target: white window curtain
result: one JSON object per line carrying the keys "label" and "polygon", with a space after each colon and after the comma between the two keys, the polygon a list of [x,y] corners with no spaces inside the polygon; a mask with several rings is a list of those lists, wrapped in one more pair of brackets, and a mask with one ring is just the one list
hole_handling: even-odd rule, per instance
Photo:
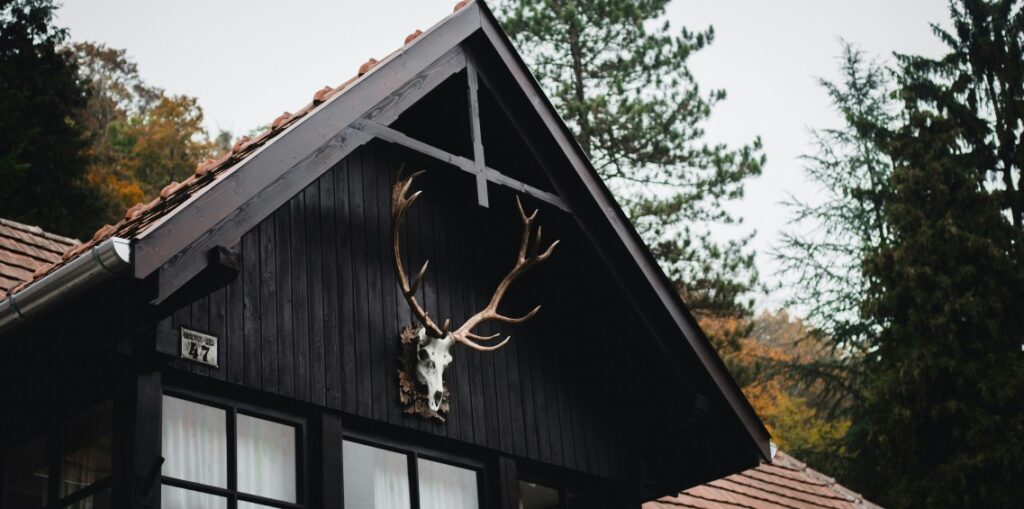
{"label": "white window curtain", "polygon": [[408,509],[410,505],[410,495],[407,456],[402,454],[348,441],[343,442],[343,466],[345,507],[365,509]]}
{"label": "white window curtain", "polygon": [[113,404],[107,401],[63,424],[63,437],[64,457],[62,470],[61,497],[66,496],[110,476],[112,469],[112,436]]}
{"label": "white window curtain", "polygon": [[420,509],[479,509],[479,495],[477,485],[477,475],[475,471],[429,460],[418,458],[418,464]]}
{"label": "white window curtain", "polygon": [[237,484],[239,491],[246,493],[289,502],[296,502],[296,431],[294,427],[241,414],[237,414]]}
{"label": "white window curtain", "polygon": [[227,488],[227,443],[226,414],[225,410],[165,395],[163,401],[162,455],[166,459],[161,473],[165,476],[223,488]]}

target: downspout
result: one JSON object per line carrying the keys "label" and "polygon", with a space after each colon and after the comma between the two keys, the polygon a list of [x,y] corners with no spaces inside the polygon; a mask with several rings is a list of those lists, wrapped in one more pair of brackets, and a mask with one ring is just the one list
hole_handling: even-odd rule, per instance
{"label": "downspout", "polygon": [[58,269],[15,293],[8,295],[6,299],[0,302],[0,333],[14,325],[28,320],[42,313],[45,309],[66,301],[92,287],[125,271],[130,265],[130,242],[122,238],[112,237],[89,249]]}

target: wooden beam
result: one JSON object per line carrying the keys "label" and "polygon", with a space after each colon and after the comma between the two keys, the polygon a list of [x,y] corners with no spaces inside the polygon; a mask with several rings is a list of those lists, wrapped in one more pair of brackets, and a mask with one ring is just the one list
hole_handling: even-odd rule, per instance
{"label": "wooden beam", "polygon": [[467,74],[469,109],[474,157],[474,169],[476,173],[476,182],[479,204],[484,207],[489,207],[489,202],[487,191],[487,180],[484,170],[485,162],[481,131],[477,71],[474,63],[467,57]]}
{"label": "wooden beam", "polygon": [[324,411],[321,415],[320,426],[322,441],[317,452],[321,460],[321,476],[317,480],[320,487],[319,496],[313,499],[316,503],[309,505],[318,507],[331,508],[339,508],[344,506],[343,479],[343,453],[342,416]]}
{"label": "wooden beam", "polygon": [[130,459],[129,463],[130,497],[128,508],[151,508],[160,506],[160,468],[164,460],[161,453],[162,393],[161,373],[157,370],[139,372],[135,383],[134,398],[131,407],[133,414],[130,422],[135,426],[130,435]]}
{"label": "wooden beam", "polygon": [[[450,77],[466,67],[464,50],[456,44],[431,63],[415,72],[401,86],[392,86],[386,81],[377,84],[386,95],[381,99],[374,89],[354,88],[341,93],[335,102],[323,106],[347,105],[341,112],[330,108],[313,112],[263,148],[248,160],[192,199],[150,234],[142,238],[136,246],[135,261],[136,277],[143,277],[159,266],[157,297],[153,303],[161,303],[199,273],[207,264],[207,254],[214,246],[233,246],[249,230],[357,148],[370,141],[371,137],[344,126],[356,119],[347,115],[357,111],[365,120],[387,125],[394,121],[399,115]],[[293,142],[295,136],[319,139],[326,131],[335,133],[318,147],[309,147],[304,155],[299,153],[298,142]],[[280,162],[299,159],[285,171],[280,171]],[[204,230],[211,219],[223,215],[222,220]],[[409,61],[402,68],[414,67]],[[470,30],[468,25],[457,33]]]}
{"label": "wooden beam", "polygon": [[[363,121],[356,121],[351,127],[370,136],[405,147],[409,149],[451,165],[479,178],[481,172],[477,170],[476,162],[461,156],[455,155],[421,141],[417,140],[391,128],[373,122]],[[573,213],[558,195],[534,187],[503,174],[491,168],[484,166],[482,172],[482,176],[488,181],[517,191],[557,207],[566,212]]]}
{"label": "wooden beam", "polygon": [[517,509],[520,505],[519,498],[520,498],[517,467],[514,459],[506,456],[499,456],[497,459],[497,467],[495,470],[497,487],[493,490],[495,499],[491,501],[495,507],[502,509]]}

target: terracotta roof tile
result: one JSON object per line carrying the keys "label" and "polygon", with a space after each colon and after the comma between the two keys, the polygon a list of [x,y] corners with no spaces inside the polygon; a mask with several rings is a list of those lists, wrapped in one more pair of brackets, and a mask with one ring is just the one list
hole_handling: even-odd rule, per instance
{"label": "terracotta roof tile", "polygon": [[79,241],[46,232],[39,228],[0,218],[0,298],[4,297],[12,289],[33,279],[38,270],[44,269],[61,260],[62,254],[80,244]]}
{"label": "terracotta roof tile", "polygon": [[[284,131],[283,127],[300,120],[321,105],[337,95],[380,63],[389,59],[400,52],[401,48],[379,61],[372,58],[362,65],[356,75],[334,88],[327,86],[315,92],[312,101],[285,120],[283,115],[274,120],[272,127],[254,139],[243,137],[234,144],[230,153],[213,162],[205,161],[197,166],[195,173],[183,182],[166,186],[160,196],[149,203],[136,205],[127,210],[122,220],[111,227],[100,229],[88,243],[77,246],[67,245],[53,252],[51,257],[56,258],[51,265],[46,266],[31,280],[38,279],[88,248],[111,237],[135,238],[177,210],[180,205],[227,173],[234,170],[259,147]],[[405,45],[412,43],[421,32],[417,31],[405,39]],[[21,282],[12,289],[5,287],[0,288],[8,291],[17,290],[32,280]],[[455,11],[461,8],[468,2],[460,2]],[[0,292],[0,301],[5,295]]]}
{"label": "terracotta roof tile", "polygon": [[359,67],[357,75],[362,76],[366,74],[377,65],[379,61],[373,58],[371,58]]}
{"label": "terracotta roof tile", "polygon": [[838,484],[831,478],[812,469],[779,450],[773,463],[767,464],[702,485],[691,488],[677,495],[663,498],[644,504],[643,509],[668,509],[680,507],[702,509],[879,509],[877,505],[865,500],[858,494]]}
{"label": "terracotta roof tile", "polygon": [[335,89],[329,86],[326,86],[321,89],[315,92],[313,98],[313,103],[318,104],[324,101],[330,97],[334,93]]}
{"label": "terracotta roof tile", "polygon": [[216,167],[220,163],[216,160],[212,159],[206,159],[197,165],[194,175],[201,177]]}
{"label": "terracotta roof tile", "polygon": [[231,153],[233,154],[237,154],[241,152],[246,148],[247,148],[250,141],[250,138],[247,136],[243,136],[232,146]]}
{"label": "terracotta roof tile", "polygon": [[286,111],[279,116],[272,122],[271,127],[272,130],[276,130],[279,129],[290,121],[294,116],[290,113]]}
{"label": "terracotta roof tile", "polygon": [[404,44],[408,45],[410,43],[424,33],[422,31],[417,29],[412,33],[405,37]]}
{"label": "terracotta roof tile", "polygon": [[733,504],[727,502],[712,500],[708,500],[685,493],[681,493],[674,497],[661,499],[644,504],[643,509],[676,509],[680,508],[699,509],[750,509],[748,506]]}

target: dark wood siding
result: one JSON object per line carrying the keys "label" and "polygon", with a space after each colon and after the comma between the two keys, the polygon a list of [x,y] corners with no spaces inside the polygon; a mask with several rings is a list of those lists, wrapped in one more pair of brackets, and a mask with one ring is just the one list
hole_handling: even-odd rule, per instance
{"label": "dark wood siding", "polygon": [[430,169],[415,185],[424,191],[403,226],[404,260],[414,271],[428,258],[432,261],[421,293],[426,309],[441,320],[449,316],[456,325],[484,306],[497,282],[511,266],[521,230],[511,193],[491,187],[491,209],[477,206],[473,178],[383,143],[371,143],[348,157],[248,233],[234,249],[242,259],[240,275],[228,285],[174,312],[172,322],[221,336],[219,369],[174,360],[175,367],[359,416],[494,449],[510,455],[611,478],[628,479],[637,467],[635,434],[646,416],[631,413],[654,404],[662,391],[657,356],[639,347],[637,316],[616,292],[613,279],[593,254],[570,216],[553,208],[541,209],[546,244],[557,237],[563,241],[553,258],[518,281],[501,308],[509,315],[522,314],[538,303],[544,308],[532,322],[515,327],[486,324],[478,332],[512,334],[510,345],[490,354],[457,347],[446,376],[451,392],[451,412],[445,425],[403,414],[398,401],[396,375],[399,353],[398,330],[413,319],[397,287],[391,260],[389,190],[393,175],[401,165]]}

